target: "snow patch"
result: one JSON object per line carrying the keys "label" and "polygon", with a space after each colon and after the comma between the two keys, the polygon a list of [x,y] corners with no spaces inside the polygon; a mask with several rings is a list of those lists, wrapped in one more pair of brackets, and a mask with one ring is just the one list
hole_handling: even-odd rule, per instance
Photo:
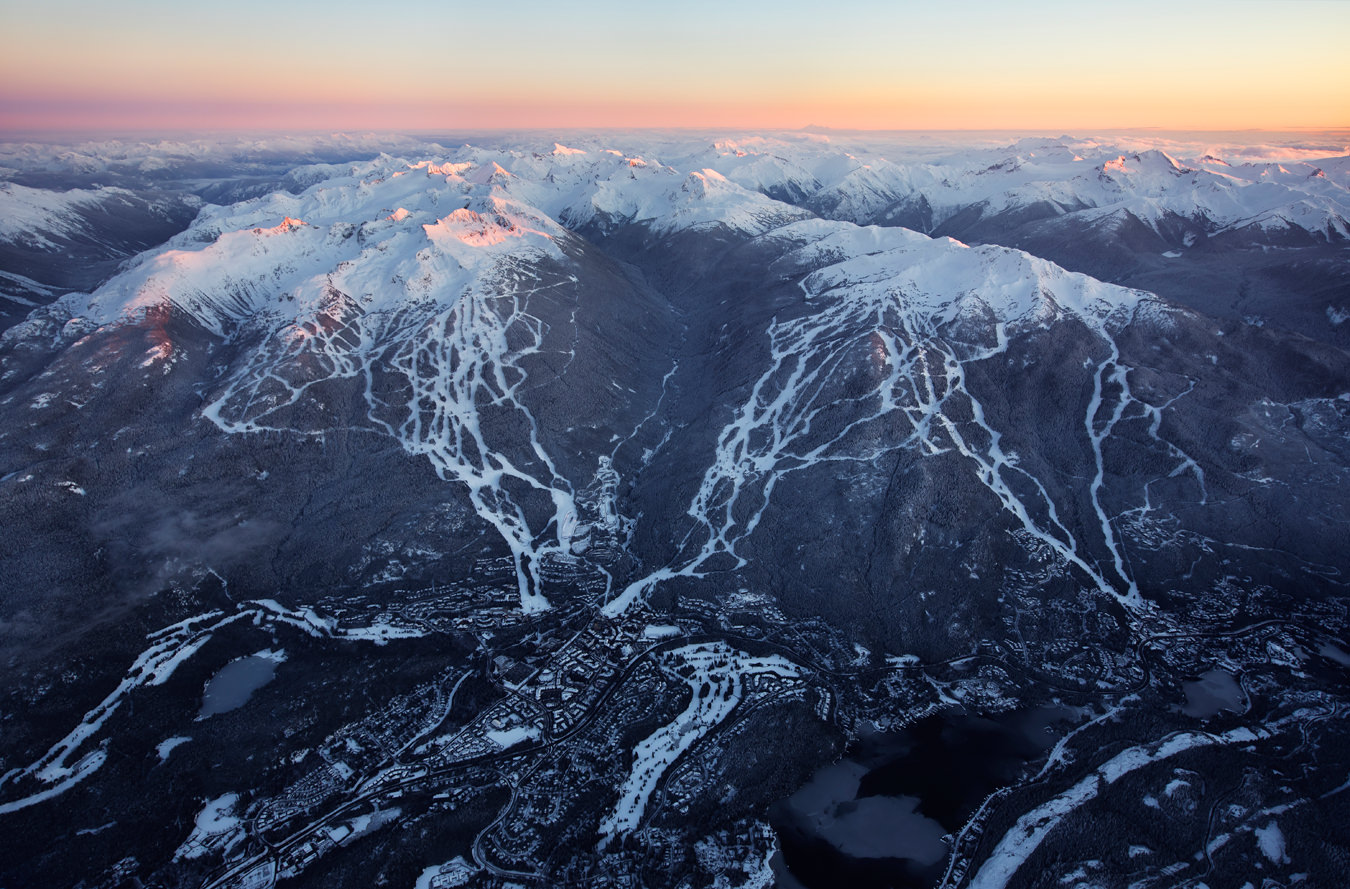
{"label": "snow patch", "polygon": [[525,725],[503,730],[490,730],[486,732],[487,738],[503,749],[507,749],[521,742],[535,740],[541,738],[541,731],[539,727],[534,725]]}
{"label": "snow patch", "polygon": [[207,801],[200,813],[196,816],[194,829],[176,851],[174,861],[199,858],[230,845],[242,838],[241,819],[233,814],[235,807],[239,801],[239,793],[229,793]]}
{"label": "snow patch", "polygon": [[1272,820],[1264,827],[1255,829],[1254,833],[1259,849],[1272,864],[1278,865],[1289,864],[1289,859],[1286,854],[1286,844],[1284,834],[1276,822]]}
{"label": "snow patch", "polygon": [[161,762],[166,761],[169,757],[172,751],[179,746],[192,740],[191,736],[176,736],[167,739],[159,743],[156,748],[157,754]]}

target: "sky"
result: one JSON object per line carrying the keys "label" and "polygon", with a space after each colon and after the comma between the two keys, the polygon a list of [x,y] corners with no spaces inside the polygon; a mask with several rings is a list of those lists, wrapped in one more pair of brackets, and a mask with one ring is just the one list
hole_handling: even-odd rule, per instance
{"label": "sky", "polygon": [[852,0],[683,0],[679,3],[603,0],[485,2],[254,0],[208,3],[160,0],[0,0],[0,130],[421,130],[512,128],[689,127],[792,129],[810,125],[849,129],[1277,129],[1350,126],[1350,0],[1125,0],[1115,3],[1052,0],[927,2]]}

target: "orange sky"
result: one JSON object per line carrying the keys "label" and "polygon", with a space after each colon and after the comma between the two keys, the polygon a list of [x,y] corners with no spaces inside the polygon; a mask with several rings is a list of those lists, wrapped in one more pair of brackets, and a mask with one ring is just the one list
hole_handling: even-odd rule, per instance
{"label": "orange sky", "polygon": [[1148,0],[1117,4],[1055,2],[928,4],[866,2],[802,3],[744,0],[734,5],[690,0],[677,9],[596,0],[569,4],[520,0],[506,7],[415,1],[382,8],[338,2],[179,4],[150,0],[105,4],[51,0],[41,5],[0,0],[0,127],[7,129],[403,129],[644,126],[762,127],[1083,129],[1142,127],[1209,129],[1350,126],[1350,3],[1339,0],[1201,0],[1175,5]]}

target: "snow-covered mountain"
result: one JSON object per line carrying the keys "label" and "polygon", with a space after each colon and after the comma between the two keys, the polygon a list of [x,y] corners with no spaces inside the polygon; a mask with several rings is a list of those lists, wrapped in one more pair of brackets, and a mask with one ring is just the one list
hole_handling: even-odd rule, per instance
{"label": "snow-covered mountain", "polygon": [[[1018,817],[1068,819],[1116,779],[1165,761],[1195,747],[1264,757],[1332,712],[1345,595],[1350,362],[1336,341],[1206,314],[1153,292],[1101,280],[998,241],[1075,231],[1128,241],[1138,226],[1184,254],[1337,257],[1346,235],[1344,164],[1239,166],[1058,138],[900,164],[808,136],[701,140],[677,134],[476,145],[297,168],[266,195],[202,207],[188,228],[130,259],[102,286],[57,297],[0,335],[0,517],[27,540],[0,552],[0,637],[13,712],[31,714],[0,745],[0,814],[57,837],[92,828],[90,884],[126,879],[125,842],[171,809],[183,835],[138,855],[140,879],[218,885],[374,882],[362,868],[434,847],[442,874],[558,882],[604,875],[713,874],[739,860],[745,885],[768,879],[772,816],[787,864],[805,880],[804,848],[874,880],[1003,884],[1048,840],[1019,834]],[[955,713],[1071,725],[1048,754],[1042,738],[1009,743],[1019,764],[900,813],[901,791],[862,790],[927,742],[893,733]],[[864,798],[936,842],[895,854],[882,877],[837,829]],[[1310,771],[1252,779],[1254,804],[1231,830],[1261,830],[1288,786],[1308,819],[1334,807]],[[195,705],[226,667],[263,676],[266,719]],[[1262,696],[1260,720],[1199,732],[1206,697]],[[848,747],[857,758],[852,790],[791,794]],[[20,883],[75,875],[49,841],[10,871]],[[54,197],[5,187],[74,226],[83,192]],[[105,829],[62,813],[115,807],[126,813]],[[56,694],[56,675],[79,676],[101,691]],[[1306,693],[1271,672],[1277,662],[1317,686]],[[1123,868],[1137,858],[1132,846],[1108,853]]]}
{"label": "snow-covered mountain", "polygon": [[905,147],[853,146],[826,141],[760,138],[718,142],[691,157],[745,186],[816,209],[829,217],[861,223],[889,224],[903,216],[927,215],[923,230],[964,227],[1011,214],[1063,215],[1084,212],[1087,220],[1129,213],[1158,231],[1165,219],[1175,216],[1198,224],[1204,237],[1220,237],[1255,226],[1267,231],[1297,229],[1303,237],[1324,241],[1347,240],[1346,218],[1350,213],[1350,160],[1343,156],[1278,163],[1228,162],[1211,154],[1183,160],[1161,149],[1128,149],[1104,140],[1026,138],[1004,148],[955,151],[919,162],[907,160]]}
{"label": "snow-covered mountain", "polygon": [[274,136],[266,138],[161,140],[151,143],[110,140],[69,144],[26,142],[0,143],[0,328],[16,323],[31,309],[68,292],[93,289],[114,275],[122,262],[184,230],[204,203],[228,204],[281,190],[297,191],[332,174],[331,164],[369,158],[399,148],[426,153],[442,149],[423,139],[336,135],[323,137]]}
{"label": "snow-covered mountain", "polygon": [[[578,132],[566,141],[468,146],[454,152],[426,139],[341,136],[239,140],[225,144],[189,140],[151,144],[112,142],[57,146],[27,143],[0,145],[0,170],[27,186],[69,188],[73,185],[123,183],[134,190],[158,186],[223,204],[285,188],[293,193],[342,171],[345,159],[391,152],[447,158],[516,177],[516,198],[573,227],[662,216],[649,193],[664,176],[695,177],[679,187],[716,190],[733,184],[773,200],[756,206],[736,204],[737,211],[771,220],[789,205],[823,218],[909,228],[965,241],[1017,247],[1106,280],[1156,291],[1207,313],[1285,326],[1342,344],[1347,332],[1327,319],[1344,314],[1345,266],[1335,258],[1350,239],[1350,157],[1285,144],[1261,148],[1246,144],[1136,137],[975,139],[793,134],[722,137],[676,133],[600,138]],[[45,303],[43,285],[72,289],[102,280],[54,281],[18,261],[5,261],[2,270],[38,280],[24,300]],[[43,199],[55,206],[81,200],[82,191],[55,192]],[[706,222],[736,202],[701,201]],[[107,239],[106,226],[85,222],[85,240]],[[30,217],[15,204],[14,225]]]}
{"label": "snow-covered mountain", "polygon": [[22,317],[29,310],[68,290],[91,287],[113,272],[119,261],[144,249],[155,246],[190,222],[201,202],[194,197],[154,190],[134,191],[118,187],[73,188],[65,191],[30,187],[12,182],[0,182],[0,322],[6,326]]}
{"label": "snow-covered mountain", "polygon": [[[1106,285],[1006,247],[975,247],[910,231],[820,220],[708,168],[684,170],[618,151],[554,146],[547,152],[470,148],[433,161],[390,158],[325,169],[306,190],[204,209],[188,230],[142,256],[94,294],[71,294],[7,332],[4,343],[20,356],[69,343],[39,375],[6,372],[35,416],[54,419],[53,401],[84,407],[106,383],[87,370],[91,361],[192,390],[201,403],[180,419],[248,442],[268,434],[324,441],[333,434],[383,437],[422,458],[511,554],[522,605],[547,607],[542,569],[605,515],[660,515],[651,552],[625,551],[650,569],[614,578],[613,614],[666,581],[748,564],[737,546],[771,515],[774,489],[844,461],[865,475],[891,454],[936,457],[963,478],[961,499],[992,497],[1034,548],[1046,547],[1091,586],[1138,610],[1144,603],[1119,539],[1127,508],[1151,513],[1156,479],[1110,469],[1105,457],[1117,427],[1132,429],[1128,447],[1167,467],[1167,484],[1199,514],[1236,508],[1206,485],[1221,469],[1200,462],[1212,445],[1163,433],[1164,409],[1195,390],[1197,375],[1149,355],[1121,356],[1130,336],[1200,336],[1215,366],[1239,338],[1216,339],[1203,322],[1142,293]],[[701,430],[676,441],[668,430],[625,465],[621,448],[705,397],[702,363],[719,365],[717,396],[703,404]],[[1167,182],[1187,174],[1158,153],[1106,163],[1095,178],[1099,195],[1136,181]],[[1025,387],[1013,365],[1053,365],[1057,388],[1096,393],[1076,406],[1028,390],[1022,415],[1007,406],[1007,387]],[[626,509],[578,500],[614,470],[637,485],[648,472],[658,492]],[[602,342],[684,337],[637,362],[641,349],[594,356],[578,350],[588,328],[603,326]],[[1043,459],[1028,425],[1059,424],[1059,465]],[[558,399],[594,402],[563,429],[544,418]],[[599,451],[573,453],[581,438],[619,441],[602,465]],[[1325,558],[1330,538],[1309,533],[1303,543]],[[1150,366],[1151,395],[1138,394],[1139,363]],[[1046,349],[1068,350],[1074,359],[1034,357]],[[656,455],[670,455],[679,469],[661,472]],[[1085,490],[1066,483],[1064,473],[1092,480]],[[619,308],[627,300],[647,301],[643,314]],[[997,423],[986,401],[1003,403]],[[1259,485],[1239,500],[1266,497]]]}

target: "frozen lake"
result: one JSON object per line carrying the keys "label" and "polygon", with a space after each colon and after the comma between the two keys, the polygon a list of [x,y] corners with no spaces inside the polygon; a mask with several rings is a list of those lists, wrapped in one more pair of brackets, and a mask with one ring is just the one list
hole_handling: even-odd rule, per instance
{"label": "frozen lake", "polygon": [[224,666],[208,682],[204,690],[202,706],[197,718],[202,719],[239,708],[245,704],[255,692],[273,679],[278,665],[284,660],[284,652],[264,651],[232,661]]}
{"label": "frozen lake", "polygon": [[1182,687],[1187,701],[1181,711],[1190,716],[1207,719],[1225,711],[1240,713],[1244,711],[1244,695],[1240,686],[1234,676],[1225,670],[1215,668],[1207,672],[1194,681],[1183,682]]}

